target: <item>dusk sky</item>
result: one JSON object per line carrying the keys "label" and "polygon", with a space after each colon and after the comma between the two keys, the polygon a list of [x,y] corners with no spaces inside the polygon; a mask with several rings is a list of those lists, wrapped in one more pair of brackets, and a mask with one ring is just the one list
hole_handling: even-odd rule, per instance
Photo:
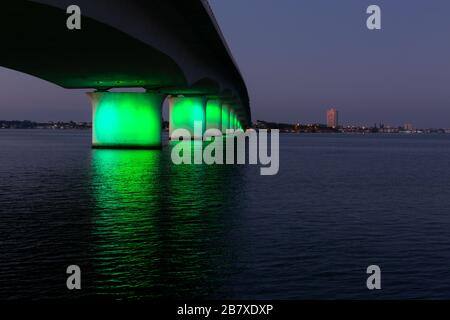
{"label": "dusk sky", "polygon": [[[409,122],[418,127],[450,127],[450,2],[446,0],[370,1],[360,0],[210,0],[211,6],[246,81],[250,94],[253,119],[294,123],[325,122],[325,110],[333,106],[340,111],[342,124],[372,124],[382,122],[393,125],[402,125]],[[66,90],[41,80],[0,67],[0,119],[63,120],[90,121],[91,109],[84,90]],[[366,27],[366,8],[373,3],[382,8],[382,31],[369,31]]]}

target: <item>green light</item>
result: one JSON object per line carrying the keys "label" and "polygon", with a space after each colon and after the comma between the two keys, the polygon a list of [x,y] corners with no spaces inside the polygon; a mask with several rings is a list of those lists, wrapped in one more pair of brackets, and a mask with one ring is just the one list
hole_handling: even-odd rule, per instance
{"label": "green light", "polygon": [[[149,270],[156,270],[158,266],[158,259],[150,259],[158,254],[158,230],[157,217],[164,213],[160,200],[160,189],[161,185],[157,178],[161,172],[161,151],[139,150],[92,150],[92,180],[93,209],[92,228],[94,256],[93,270],[96,274],[94,285],[99,294],[108,294],[120,292],[120,290],[134,290],[144,287],[150,287],[155,286],[154,277],[143,277]],[[136,275],[140,275],[138,282]],[[118,263],[121,267],[116,269]]]}
{"label": "green light", "polygon": [[171,137],[174,130],[179,129],[185,129],[189,131],[191,135],[194,139],[202,139],[202,137],[195,134],[194,130],[194,126],[195,122],[202,122],[202,130],[201,135],[203,135],[205,129],[206,123],[205,119],[206,99],[202,97],[174,97],[170,99],[170,135]]}
{"label": "green light", "polygon": [[233,110],[231,110],[230,113],[230,129],[235,129],[235,114]]}
{"label": "green light", "polygon": [[229,127],[229,118],[230,114],[228,105],[224,105],[226,104],[222,105],[222,132],[225,133],[226,133],[226,131]]}
{"label": "green light", "polygon": [[[164,151],[93,150],[88,184],[92,193],[92,213],[89,231],[90,267],[89,272],[92,279],[89,284],[94,293],[100,297],[134,300],[169,298],[174,296],[173,287],[184,295],[196,294],[199,281],[212,278],[224,264],[232,263],[232,259],[210,259],[223,256],[223,247],[214,244],[227,236],[223,214],[231,216],[237,188],[232,184],[245,182],[239,169],[234,166],[218,165],[173,165],[170,160],[170,146]],[[179,142],[188,143],[194,147],[196,142]]]}
{"label": "green light", "polygon": [[211,129],[218,129],[220,130],[222,126],[222,110],[221,106],[220,101],[216,100],[210,100],[207,102],[206,111],[206,130]]}
{"label": "green light", "polygon": [[93,107],[93,122],[92,143],[93,147],[106,148],[161,148],[161,112],[163,97],[157,94],[145,93],[101,92],[95,92],[93,93],[88,93]]}

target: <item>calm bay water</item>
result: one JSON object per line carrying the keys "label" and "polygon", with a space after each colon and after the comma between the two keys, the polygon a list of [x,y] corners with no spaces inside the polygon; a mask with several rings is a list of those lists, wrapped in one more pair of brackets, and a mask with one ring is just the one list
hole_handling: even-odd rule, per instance
{"label": "calm bay water", "polygon": [[[258,166],[174,166],[170,159],[170,146],[161,151],[91,150],[89,131],[0,130],[0,299],[87,298],[139,299],[162,298],[297,299],[374,298],[450,298],[450,135],[281,135],[280,174],[272,177],[260,176]],[[383,290],[370,293],[366,288],[366,267],[372,264],[381,265]],[[82,268],[82,291],[70,292],[66,289],[66,268],[73,263]]]}

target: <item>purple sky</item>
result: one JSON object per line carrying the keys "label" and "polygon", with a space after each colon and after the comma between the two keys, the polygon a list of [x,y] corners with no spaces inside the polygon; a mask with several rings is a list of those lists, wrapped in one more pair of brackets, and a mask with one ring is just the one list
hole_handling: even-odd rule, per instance
{"label": "purple sky", "polygon": [[[371,124],[382,121],[387,124],[398,125],[410,122],[419,127],[450,127],[450,18],[450,0],[412,0],[406,1],[374,0],[209,0],[224,34],[247,83],[251,99],[253,119],[306,123],[325,122],[325,110],[330,107],[338,108],[343,124]],[[63,120],[90,121],[90,106],[83,90],[65,90],[43,81],[12,71],[0,68],[0,119]],[[365,26],[367,6],[371,4],[379,4],[382,9],[382,31],[369,31]]]}

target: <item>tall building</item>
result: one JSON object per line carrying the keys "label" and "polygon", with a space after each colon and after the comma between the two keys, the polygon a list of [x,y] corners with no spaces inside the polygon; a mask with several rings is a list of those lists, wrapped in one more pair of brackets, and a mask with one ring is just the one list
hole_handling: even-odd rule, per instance
{"label": "tall building", "polygon": [[332,108],[332,109],[327,110],[327,126],[330,128],[337,128],[339,124],[338,119],[338,112],[336,109]]}

